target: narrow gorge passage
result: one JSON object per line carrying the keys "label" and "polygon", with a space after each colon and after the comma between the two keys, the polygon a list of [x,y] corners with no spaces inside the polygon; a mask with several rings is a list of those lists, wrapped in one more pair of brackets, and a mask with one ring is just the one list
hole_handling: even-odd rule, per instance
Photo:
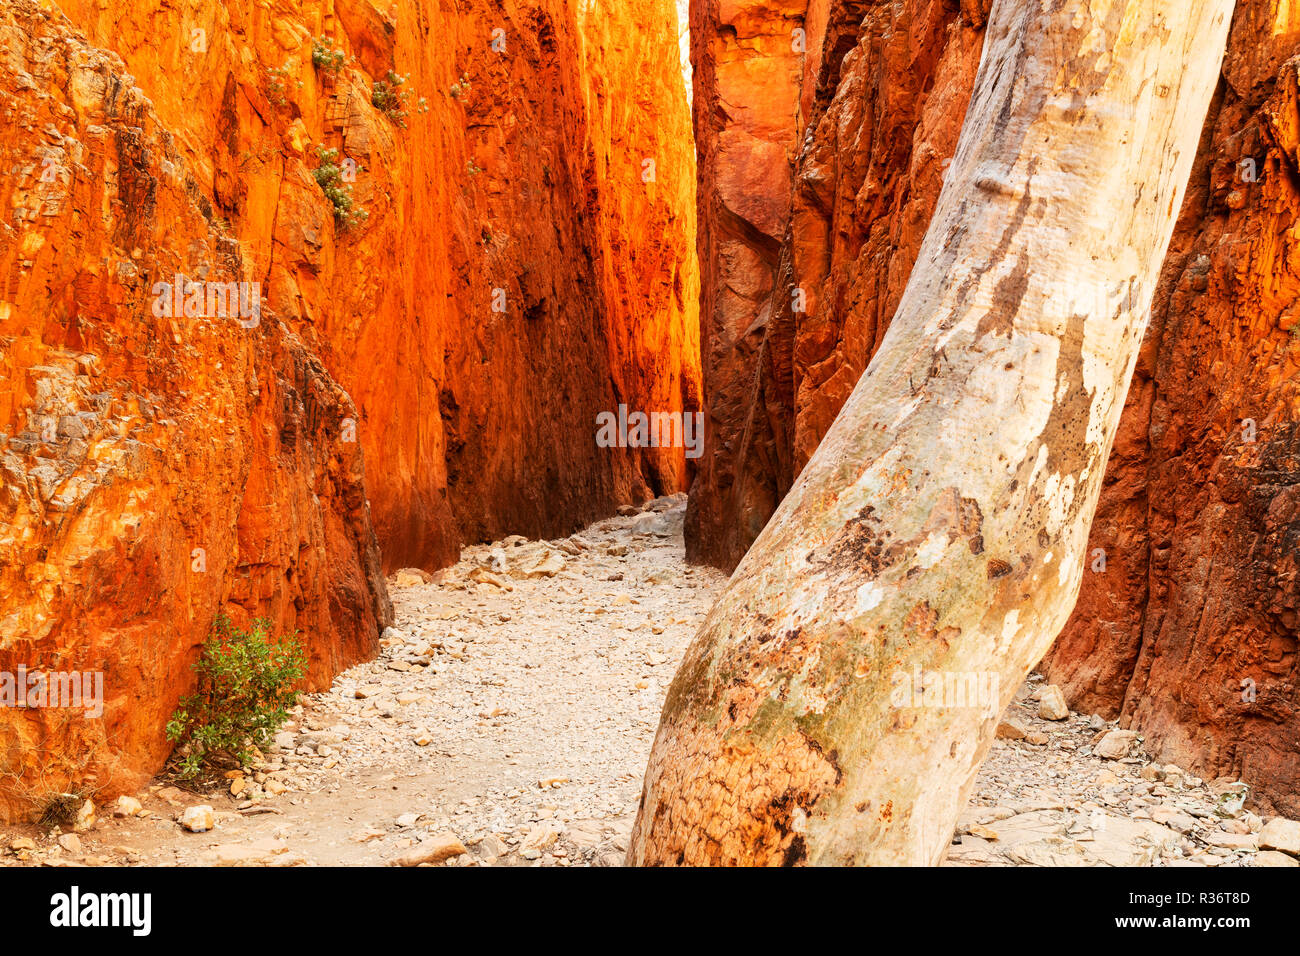
{"label": "narrow gorge passage", "polygon": [[[246,773],[229,773],[230,794],[184,791],[166,776],[141,791],[138,816],[107,816],[87,834],[66,833],[47,843],[37,831],[9,836],[24,864],[232,866],[374,865],[619,866],[624,860],[653,736],[670,678],[725,579],[719,571],[684,564],[684,496],[676,494],[552,542],[530,542],[518,536],[467,550],[459,564],[436,575],[404,570],[388,579],[397,614],[378,659],[340,674],[329,692],[307,697],[270,751]],[[1260,849],[1250,816],[1221,827],[1219,790],[1178,769],[1148,762],[1134,736],[1120,730],[1103,745],[1114,724],[1084,714],[1045,721],[1039,709],[1057,706],[1036,676],[1016,696],[949,849],[946,865],[1268,865],[1281,855]],[[195,806],[212,807],[211,830],[191,833],[183,826]]]}
{"label": "narrow gorge passage", "polygon": [[26,889],[74,867],[293,867],[296,894],[338,865],[399,868],[641,865],[1300,867],[1300,6],[1278,0],[0,0],[0,867]]}
{"label": "narrow gorge passage", "polygon": [[[389,578],[397,621],[383,636],[380,658],[339,674],[329,692],[309,696],[265,760],[238,777],[238,796],[181,791],[166,777],[141,792],[145,816],[127,823],[104,821],[75,858],[160,865],[253,862],[269,864],[383,864],[418,848],[422,839],[455,839],[472,851],[463,861],[621,863],[664,693],[687,644],[725,577],[712,569],[684,567],[681,530],[685,495],[656,500],[646,512],[604,520],[567,539],[531,543],[517,536],[467,549],[460,563],[433,576],[406,569]],[[214,830],[189,833],[174,823],[192,805],[214,807]]]}

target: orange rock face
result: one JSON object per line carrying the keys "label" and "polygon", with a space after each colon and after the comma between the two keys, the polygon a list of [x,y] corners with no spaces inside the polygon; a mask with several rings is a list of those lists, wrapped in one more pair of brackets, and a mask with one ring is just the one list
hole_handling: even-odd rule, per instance
{"label": "orange rock face", "polygon": [[772,326],[779,321],[774,292],[778,284],[778,251],[789,226],[792,165],[805,118],[805,94],[815,58],[804,51],[819,49],[816,10],[809,19],[809,0],[706,0],[692,5],[691,28],[696,142],[699,159],[699,260],[701,264],[700,326],[704,345],[704,389],[707,408],[705,449],[691,493],[686,522],[689,559],[733,566],[762,527],[789,486],[784,431],[791,421],[790,403],[780,391],[782,365],[789,355],[773,354],[768,344]]}
{"label": "orange rock face", "polygon": [[[782,215],[737,227],[738,212],[721,198],[710,205],[709,183],[745,177],[728,167],[753,165],[753,158],[714,149],[697,110],[701,165],[701,261],[706,269],[701,309],[710,431],[700,476],[692,488],[688,556],[730,569],[739,561],[807,461],[872,356],[896,307],[942,184],[943,162],[954,148],[981,51],[983,12],[976,3],[963,15],[953,4],[839,1],[807,10],[808,52],[787,65],[788,78],[762,77],[715,94],[732,107],[720,117],[747,116],[750,103],[787,103],[802,95],[802,106],[789,109],[783,152],[766,176],[782,198]],[[769,16],[744,21],[754,31],[788,30],[785,20]],[[697,102],[710,95],[701,78],[697,69]],[[714,46],[735,44],[726,30]],[[760,83],[783,83],[776,95]],[[701,28],[698,47],[711,35]],[[710,283],[710,262],[719,273]]]}
{"label": "orange rock face", "polygon": [[0,709],[0,810],[7,817],[69,787],[112,792],[135,786],[170,751],[162,729],[191,678],[189,666],[216,613],[271,618],[282,631],[301,629],[307,636],[311,687],[321,687],[339,669],[373,655],[391,612],[367,507],[363,456],[343,432],[356,407],[309,348],[270,308],[240,310],[238,292],[225,316],[163,315],[174,302],[154,289],[180,273],[202,283],[243,282],[256,273],[218,221],[142,91],[126,82],[120,59],[82,43],[63,19],[18,0],[0,11],[0,108],[3,112],[0,249],[0,462],[0,671],[102,672],[103,715],[63,708]]}
{"label": "orange rock face", "polygon": [[[453,562],[463,541],[567,533],[623,503],[687,487],[687,463],[681,449],[602,449],[594,441],[596,415],[619,406],[666,413],[700,408],[693,158],[671,0],[629,7],[558,0],[511,4],[474,0],[451,9],[432,0],[316,0],[271,4],[247,0],[200,3],[199,15],[166,3],[60,0],[60,6],[93,43],[118,52],[176,137],[199,185],[264,277],[269,303],[311,344],[357,403],[359,440],[371,465],[367,488],[386,569]],[[313,175],[322,147],[353,163],[354,181],[343,183],[366,222],[342,229]],[[374,91],[392,72],[403,78],[392,117],[374,106]]]}
{"label": "orange rock face", "polygon": [[[307,635],[314,687],[370,654],[391,614],[380,571],[452,562],[464,540],[564,534],[623,503],[686,488],[689,464],[682,448],[601,448],[595,440],[597,415],[623,405],[648,412],[691,412],[700,407],[693,154],[671,0],[624,7],[553,0],[526,3],[339,0],[108,3],[102,0],[15,0],[0,11],[4,42],[0,262],[0,455],[0,665],[104,671],[107,708],[98,722],[55,711],[0,711],[8,812],[30,803],[36,790],[78,781],[110,791],[134,785],[167,755],[162,726],[191,680],[190,665],[215,613],[267,617]],[[259,319],[155,315],[155,283],[257,283]]]}
{"label": "orange rock face", "polygon": [[[1291,268],[1297,224],[1297,15],[1258,0],[1239,3],[1224,67],[1224,82],[1211,114],[1109,468],[1093,533],[1093,548],[1105,550],[1104,571],[1087,575],[1077,611],[1044,666],[1078,709],[1123,715],[1160,755],[1209,775],[1239,774],[1282,810],[1298,810],[1293,781],[1300,772],[1300,678],[1297,672],[1297,420],[1296,278]],[[726,567],[735,566],[813,451],[875,352],[905,286],[959,133],[980,53],[988,3],[834,1],[826,21],[809,121],[793,170],[788,230],[775,245],[764,239],[760,281],[720,283],[730,310],[704,308],[706,381],[724,380],[730,388],[707,390],[711,429],[702,473],[692,490],[692,556]],[[707,307],[711,268],[725,270],[736,257],[721,251],[709,267],[703,238],[731,230],[736,217],[701,194],[701,242]],[[738,175],[723,168],[734,160],[701,140],[701,184]],[[795,82],[773,94],[752,86],[727,98],[730,116],[755,99],[795,96]]]}

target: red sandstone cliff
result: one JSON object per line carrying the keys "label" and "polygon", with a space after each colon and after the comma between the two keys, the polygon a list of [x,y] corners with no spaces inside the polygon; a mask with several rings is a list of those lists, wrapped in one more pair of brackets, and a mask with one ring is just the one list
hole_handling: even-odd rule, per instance
{"label": "red sandstone cliff", "polygon": [[[59,5],[93,43],[119,53],[185,154],[197,182],[254,262],[271,305],[311,343],[359,406],[359,439],[371,464],[368,489],[385,567],[436,567],[454,559],[461,543],[515,532],[539,537],[566,533],[628,501],[686,487],[686,464],[681,450],[608,450],[594,445],[595,415],[619,405],[668,412],[700,407],[693,186],[695,173],[670,0],[629,8],[564,0],[376,3],[371,0],[238,0],[182,6],[151,0],[126,4],[62,0]],[[352,195],[366,222],[341,230],[312,175],[321,146],[357,163]],[[372,90],[392,71],[405,78],[404,127],[372,106]],[[326,43],[345,56],[337,71],[312,63],[315,46]]]}
{"label": "red sandstone cliff", "polygon": [[200,319],[155,315],[153,285],[179,273],[209,281],[240,281],[256,274],[245,252],[229,237],[143,93],[127,81],[119,58],[84,44],[62,17],[18,0],[0,11],[0,107],[3,111],[0,248],[0,411],[0,670],[103,671],[105,701],[101,719],[68,709],[0,709],[0,813],[8,815],[65,788],[114,791],[137,785],[170,751],[162,729],[190,679],[194,651],[217,612],[272,618],[282,628],[306,632],[312,686],[324,685],[336,670],[371,656],[391,613],[366,502],[364,462],[358,444],[343,440],[343,423],[357,415],[353,403],[308,347],[269,307],[256,316]]}
{"label": "red sandstone cliff", "polygon": [[[1078,609],[1044,666],[1080,709],[1123,714],[1156,752],[1208,774],[1239,773],[1282,809],[1296,812],[1293,781],[1300,772],[1300,691],[1296,649],[1297,610],[1296,385],[1300,378],[1292,329],[1297,286],[1289,266],[1297,220],[1297,74],[1300,22],[1286,6],[1245,0],[1238,5],[1219,94],[1211,114],[1103,491],[1091,547],[1106,549],[1106,572],[1087,575]],[[755,156],[714,147],[750,103],[794,97],[793,79],[773,94],[759,76],[722,91],[732,107],[701,135],[701,239],[738,232],[748,239],[705,260],[705,383],[712,428],[703,470],[692,489],[691,556],[730,568],[739,560],[818,443],[880,343],[907,280],[957,139],[981,50],[987,3],[925,0],[896,3],[834,0],[825,45],[809,55],[818,75],[806,133],[790,167],[763,167],[767,181],[793,185],[766,230],[736,229],[735,209],[710,199],[709,184],[754,177]],[[746,23],[742,37],[785,27],[783,16],[770,11]],[[714,28],[720,39],[694,38],[701,53],[735,42],[732,30]],[[1256,423],[1256,442],[1243,443],[1242,420]],[[1253,160],[1258,182],[1243,181],[1247,160]]]}
{"label": "red sandstone cliff", "polygon": [[[902,293],[942,181],[943,161],[954,149],[981,50],[984,11],[974,3],[963,17],[956,3],[895,3],[837,0],[826,10],[807,11],[808,53],[785,64],[792,77],[809,77],[801,83],[744,70],[732,78],[708,66],[715,49],[750,48],[744,39],[805,26],[756,2],[724,5],[749,12],[731,29],[701,21],[693,39],[697,57],[696,100],[730,104],[714,113],[711,128],[697,109],[700,162],[700,249],[705,271],[701,305],[709,431],[703,467],[691,491],[688,555],[729,569],[739,561],[820,441],[875,350]],[[733,137],[749,143],[742,128],[751,104],[791,103],[802,92],[805,105],[782,112],[785,152],[719,149],[714,143]],[[771,211],[764,225],[710,183],[754,181],[762,168]],[[700,7],[717,11],[717,1]]]}
{"label": "red sandstone cliff", "polygon": [[[700,407],[693,158],[670,0],[629,8],[569,2],[308,0],[108,3],[103,0],[16,0],[0,13],[4,225],[0,225],[0,431],[5,486],[0,502],[0,668],[104,669],[109,708],[99,723],[55,711],[0,712],[7,811],[72,781],[110,791],[132,786],[166,756],[163,725],[191,678],[189,666],[214,614],[263,615],[307,635],[314,685],[372,653],[390,613],[380,568],[449,563],[465,540],[563,534],[625,503],[687,486],[683,449],[600,449],[594,440],[597,414],[618,407],[671,412]],[[264,300],[258,325],[154,316],[152,285],[182,272],[189,280],[258,282]],[[345,226],[316,176],[321,150],[337,150],[338,186],[365,218]]]}
{"label": "red sandstone cliff", "polygon": [[792,166],[804,122],[814,58],[803,51],[819,50],[818,17],[808,0],[706,0],[692,5],[691,39],[693,68],[695,137],[699,161],[699,260],[701,264],[700,328],[703,346],[706,439],[686,518],[689,559],[733,565],[762,527],[789,486],[786,429],[791,422],[790,403],[780,392],[784,355],[771,353],[768,332],[775,321],[779,246],[789,224]]}

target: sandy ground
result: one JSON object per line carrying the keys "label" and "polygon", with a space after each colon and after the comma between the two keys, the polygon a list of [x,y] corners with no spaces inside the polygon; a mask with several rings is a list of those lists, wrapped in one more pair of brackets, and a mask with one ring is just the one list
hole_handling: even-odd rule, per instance
{"label": "sandy ground", "polygon": [[[341,674],[329,693],[308,696],[260,765],[214,790],[194,794],[162,779],[141,793],[139,814],[115,817],[115,805],[97,807],[94,824],[49,829],[15,828],[3,834],[1,863],[24,865],[415,865],[621,865],[659,712],[676,665],[726,577],[713,570],[685,566],[681,533],[685,499],[677,495],[551,543],[515,538],[466,550],[460,564],[435,576],[400,571],[390,582],[398,617],[379,659]],[[1260,848],[1263,820],[1244,807],[1227,780],[1209,783],[1148,761],[1134,739],[1115,760],[1093,752],[1113,726],[1087,714],[1046,721],[1038,716],[1042,685],[1033,679],[1021,689],[981,774],[948,854],[947,865],[1295,865],[1292,857]],[[177,822],[187,807],[211,806],[213,829],[192,833]]]}

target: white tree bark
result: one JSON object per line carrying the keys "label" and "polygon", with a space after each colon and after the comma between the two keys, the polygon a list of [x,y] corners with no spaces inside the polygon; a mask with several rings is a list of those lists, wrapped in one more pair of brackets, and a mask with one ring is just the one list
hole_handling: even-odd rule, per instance
{"label": "white tree bark", "polygon": [[640,864],[934,864],[940,861],[1003,707],[1063,626],[1075,602],[1101,479],[1224,49],[1233,0],[995,0],[976,85],[955,158],[899,310],[878,353],[796,485],[739,567],[690,649],[669,693],[650,761],[628,861]]}

